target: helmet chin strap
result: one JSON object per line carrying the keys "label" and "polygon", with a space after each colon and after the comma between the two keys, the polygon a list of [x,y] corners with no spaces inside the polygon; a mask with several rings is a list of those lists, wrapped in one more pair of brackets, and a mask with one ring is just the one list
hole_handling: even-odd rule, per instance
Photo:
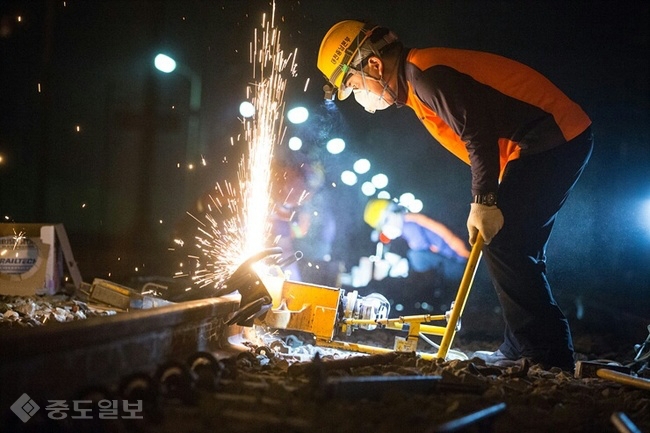
{"label": "helmet chin strap", "polygon": [[[366,77],[374,80],[378,82],[382,85],[382,91],[380,95],[379,94],[379,99],[383,99],[384,93],[388,93],[391,97],[393,99],[393,103],[397,101],[397,94],[394,90],[390,88],[388,81],[385,81],[381,75],[379,79],[375,78],[370,75],[365,73],[362,68],[360,71],[364,88],[369,93],[366,82]],[[396,68],[399,58],[396,57],[394,67],[392,72],[393,74]]]}
{"label": "helmet chin strap", "polygon": [[[392,89],[388,85],[388,81],[385,81],[385,85],[384,90],[387,91],[392,98],[394,103],[397,102],[397,92]],[[391,73],[391,76],[396,73],[398,65],[399,60],[399,56],[396,56],[395,59]],[[383,77],[382,80],[383,82]]]}
{"label": "helmet chin strap", "polygon": [[[379,80],[369,75],[368,74],[368,78],[382,83],[383,87],[381,94],[377,95],[370,91],[367,84],[366,79],[366,73],[361,68],[361,72],[362,82],[364,87],[364,91],[366,95],[366,102],[362,104],[367,112],[372,114],[376,112],[377,106],[382,100],[383,98],[384,91],[386,87],[385,82],[380,78]],[[373,94],[375,98],[373,101]],[[371,104],[368,102],[372,102]]]}
{"label": "helmet chin strap", "polygon": [[397,96],[396,92],[391,89],[387,81],[383,81],[383,79],[380,81],[384,82],[384,87],[383,87],[381,96],[383,97],[384,92],[386,92],[390,95],[393,100],[393,102],[394,104],[397,100]]}

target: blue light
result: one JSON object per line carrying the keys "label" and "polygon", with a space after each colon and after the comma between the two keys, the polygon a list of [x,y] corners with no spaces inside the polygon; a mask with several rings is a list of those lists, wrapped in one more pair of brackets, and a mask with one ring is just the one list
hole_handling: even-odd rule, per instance
{"label": "blue light", "polygon": [[355,172],[359,174],[363,174],[367,173],[370,169],[371,165],[368,159],[363,158],[358,160],[353,164],[353,168]]}
{"label": "blue light", "polygon": [[353,172],[349,170],[346,170],[341,173],[341,181],[345,184],[351,186],[356,184],[358,180],[357,175]]}
{"label": "blue light", "polygon": [[330,140],[329,140],[326,145],[326,149],[332,154],[338,154],[342,152],[345,148],[345,142],[343,139],[339,138],[334,138]]}
{"label": "blue light", "polygon": [[413,213],[418,213],[422,211],[423,207],[423,203],[420,199],[415,199],[410,202],[410,203],[408,207],[408,210]]}
{"label": "blue light", "polygon": [[371,182],[367,181],[362,184],[361,189],[362,193],[366,196],[370,197],[374,195],[376,191],[376,188]]}
{"label": "blue light", "polygon": [[388,184],[388,178],[386,175],[382,173],[377,173],[379,174],[374,175],[371,180],[373,185],[378,189],[382,189],[386,187]]}
{"label": "blue light", "polygon": [[640,216],[640,223],[646,231],[649,236],[650,234],[650,199],[646,199],[641,205]]}

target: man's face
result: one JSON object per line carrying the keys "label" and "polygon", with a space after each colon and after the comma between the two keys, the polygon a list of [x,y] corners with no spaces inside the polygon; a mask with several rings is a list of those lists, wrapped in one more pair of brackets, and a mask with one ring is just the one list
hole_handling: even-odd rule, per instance
{"label": "man's face", "polygon": [[353,92],[356,91],[368,90],[376,95],[381,95],[389,104],[393,104],[395,101],[388,92],[384,92],[385,83],[378,78],[376,78],[364,72],[359,72],[355,71],[348,76],[343,85],[347,88],[351,88]]}
{"label": "man's face", "polygon": [[341,86],[346,98],[350,93],[354,93],[355,100],[367,110],[372,113],[376,110],[382,110],[392,105],[395,101],[390,90],[387,92],[388,83],[381,79],[381,60],[374,57],[362,71],[358,71],[352,70],[344,80]]}
{"label": "man's face", "polygon": [[404,217],[402,213],[396,212],[386,211],[383,216],[383,220],[381,226],[381,231],[387,238],[392,240],[397,238],[401,236],[403,228],[404,221]]}

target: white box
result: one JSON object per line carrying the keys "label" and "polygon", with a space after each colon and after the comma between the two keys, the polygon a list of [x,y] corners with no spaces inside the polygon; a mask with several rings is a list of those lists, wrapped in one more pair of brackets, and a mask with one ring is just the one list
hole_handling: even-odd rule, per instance
{"label": "white box", "polygon": [[0,295],[28,296],[40,294],[54,294],[61,288],[63,275],[63,265],[67,266],[75,286],[79,286],[82,281],[71,251],[68,239],[62,224],[8,223],[1,223],[0,228]]}

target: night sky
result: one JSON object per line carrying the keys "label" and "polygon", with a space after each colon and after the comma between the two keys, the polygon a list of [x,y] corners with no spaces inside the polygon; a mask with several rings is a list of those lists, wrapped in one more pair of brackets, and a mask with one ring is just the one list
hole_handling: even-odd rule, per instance
{"label": "night sky", "polygon": [[[0,12],[0,214],[5,222],[63,222],[85,280],[144,266],[142,273],[171,274],[166,254],[173,236],[189,231],[186,211],[217,182],[233,178],[242,148],[229,143],[241,130],[238,109],[251,75],[249,44],[264,12],[272,11],[268,1],[201,0],[133,1],[65,0],[1,1]],[[298,48],[297,76],[289,79],[285,98],[288,107],[299,101],[311,106],[309,124],[288,128],[287,135],[302,134],[311,156],[321,155],[330,182],[357,157],[369,158],[374,168],[389,175],[393,194],[409,191],[424,201],[424,213],[440,220],[464,238],[469,198],[469,168],[449,154],[431,138],[408,108],[387,110],[371,116],[351,100],[338,103],[334,113],[323,105],[321,87],[325,83],[315,65],[320,39],[334,23],[346,19],[368,20],[393,29],[407,47],[443,46],[488,51],[514,58],[542,72],[584,108],[592,119],[596,140],[592,160],[558,219],[548,248],[549,272],[556,294],[594,297],[650,318],[650,110],[648,29],[650,2],[646,1],[362,1],[276,1],[276,25],[282,32],[282,46],[288,51]],[[350,264],[375,251],[361,217],[365,201],[357,189],[338,185],[333,205],[339,218],[332,258]],[[189,112],[190,81],[179,74],[163,75],[153,68],[152,58],[164,50],[202,77],[202,98],[199,113]],[[200,118],[200,139],[190,162],[186,154],[188,119],[194,114]],[[333,159],[322,152],[325,141],[334,135],[347,139],[347,151]],[[207,163],[188,173],[186,162],[200,163],[201,154]]]}

